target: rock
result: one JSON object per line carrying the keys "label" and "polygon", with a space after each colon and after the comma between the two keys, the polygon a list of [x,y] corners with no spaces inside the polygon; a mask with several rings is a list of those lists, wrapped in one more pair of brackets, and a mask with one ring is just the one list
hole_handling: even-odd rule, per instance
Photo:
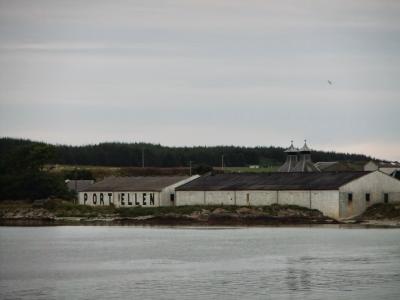
{"label": "rock", "polygon": [[154,217],[153,215],[150,215],[146,216],[140,216],[132,219],[137,220],[146,220],[154,218]]}
{"label": "rock", "polygon": [[229,213],[228,211],[222,208],[217,208],[213,210],[212,214],[225,214]]}
{"label": "rock", "polygon": [[246,215],[259,215],[263,214],[261,209],[261,212],[259,209],[244,207],[242,207],[238,209],[235,211],[239,214]]}
{"label": "rock", "polygon": [[203,213],[203,209],[202,211],[196,211],[192,213],[189,215],[187,216],[190,218],[196,220],[203,221],[208,219],[209,215],[209,213]]}

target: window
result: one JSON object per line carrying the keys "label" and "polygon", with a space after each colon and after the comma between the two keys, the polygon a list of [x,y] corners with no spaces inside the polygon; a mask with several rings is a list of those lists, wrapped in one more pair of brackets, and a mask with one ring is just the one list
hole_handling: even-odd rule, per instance
{"label": "window", "polygon": [[384,193],[384,203],[388,203],[389,201],[389,194],[388,193]]}
{"label": "window", "polygon": [[170,196],[170,200],[172,203],[175,199],[175,194],[171,193]]}
{"label": "window", "polygon": [[353,194],[352,193],[348,193],[348,202],[351,203],[353,199]]}
{"label": "window", "polygon": [[366,193],[365,196],[366,203],[367,202],[371,201],[370,200],[370,193]]}

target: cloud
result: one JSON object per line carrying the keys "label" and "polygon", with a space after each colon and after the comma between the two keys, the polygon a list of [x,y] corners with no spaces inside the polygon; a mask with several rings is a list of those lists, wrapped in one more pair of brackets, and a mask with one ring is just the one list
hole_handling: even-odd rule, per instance
{"label": "cloud", "polygon": [[306,138],[317,147],[334,150],[359,151],[385,158],[400,159],[395,150],[399,128],[398,121],[400,81],[399,1],[393,1],[247,1],[68,1],[43,1],[0,1],[0,134],[26,137],[73,144],[109,140],[139,140],[181,145],[190,144],[286,145],[287,141]]}

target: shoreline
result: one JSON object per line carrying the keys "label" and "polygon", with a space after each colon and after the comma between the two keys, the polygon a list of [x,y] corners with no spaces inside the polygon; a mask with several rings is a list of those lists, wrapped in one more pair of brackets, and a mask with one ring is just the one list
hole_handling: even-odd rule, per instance
{"label": "shoreline", "polygon": [[262,220],[225,220],[221,222],[215,221],[210,222],[202,221],[197,221],[184,218],[164,218],[154,217],[148,219],[126,218],[115,218],[110,219],[104,218],[89,218],[69,217],[67,218],[43,219],[15,218],[0,218],[0,227],[33,227],[78,226],[116,226],[139,227],[161,227],[176,228],[180,227],[199,228],[248,228],[252,227],[256,228],[265,227],[329,227],[345,229],[367,228],[400,229],[400,222],[389,220],[366,220],[354,222],[341,222],[337,221],[329,222],[313,222],[309,220],[288,218],[282,219],[276,219],[270,218]]}
{"label": "shoreline", "polygon": [[148,208],[144,207],[130,208],[116,208],[112,206],[105,206],[93,207],[81,205],[77,205],[65,200],[56,199],[48,201],[41,205],[24,202],[6,202],[0,203],[0,226],[93,226],[141,226],[158,227],[162,226],[175,227],[184,226],[206,228],[204,227],[215,228],[226,226],[235,227],[317,226],[332,225],[351,228],[361,227],[366,228],[400,228],[400,219],[397,215],[397,209],[393,215],[385,211],[394,212],[390,206],[374,207],[367,213],[360,217],[349,220],[337,220],[323,215],[320,211],[292,205],[275,205],[254,207],[244,206],[188,206]]}

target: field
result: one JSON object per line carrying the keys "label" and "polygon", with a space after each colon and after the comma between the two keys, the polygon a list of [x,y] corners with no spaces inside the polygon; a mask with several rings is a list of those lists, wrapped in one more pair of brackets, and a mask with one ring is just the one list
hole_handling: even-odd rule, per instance
{"label": "field", "polygon": [[[108,176],[133,176],[166,175],[189,175],[189,168],[185,167],[165,168],[147,167],[143,168],[139,167],[125,167],[103,166],[77,165],[62,165],[59,164],[55,165],[49,165],[45,167],[51,172],[60,173],[72,171],[77,170],[87,170],[91,172],[96,179],[101,179]],[[223,169],[220,167],[214,167],[214,171],[215,170],[219,172],[232,173],[254,173],[273,172],[277,170],[279,166],[272,166],[268,167],[253,168],[245,167],[224,167]]]}

